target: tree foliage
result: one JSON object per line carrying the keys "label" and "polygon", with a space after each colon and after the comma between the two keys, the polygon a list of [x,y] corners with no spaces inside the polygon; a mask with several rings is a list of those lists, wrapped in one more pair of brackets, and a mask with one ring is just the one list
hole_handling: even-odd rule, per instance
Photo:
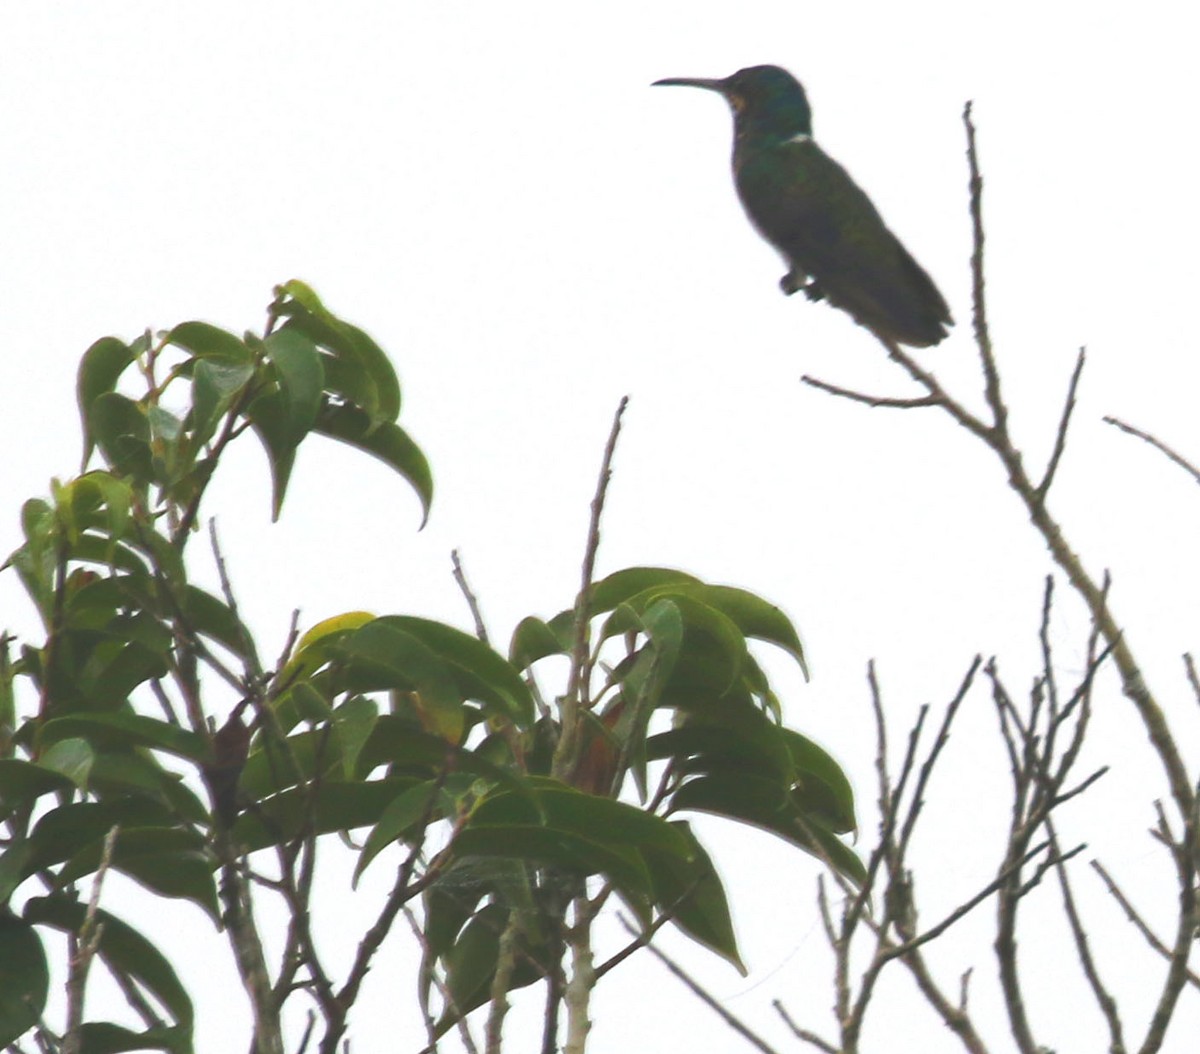
{"label": "tree foliage", "polygon": [[[841,838],[855,828],[854,798],[842,770],[818,745],[782,723],[782,707],[754,650],[765,642],[805,666],[800,638],[784,612],[759,596],[670,569],[635,566],[592,581],[557,616],[522,620],[505,655],[477,636],[415,614],[336,613],[299,633],[273,665],[264,662],[218,552],[220,583],[210,589],[193,581],[189,545],[197,534],[209,485],[234,440],[251,431],[271,465],[273,515],[280,516],[299,449],[314,435],[335,439],[382,460],[407,483],[428,516],[433,476],[420,448],[398,423],[402,393],[389,358],[363,330],[331,313],[309,287],[295,280],[277,288],[262,337],[192,321],[129,342],[106,336],[85,352],[77,375],[84,444],[83,471],[23,505],[24,543],[7,559],[42,618],[43,640],[4,639],[0,659],[0,1043],[9,1044],[33,1029],[46,1047],[83,1052],[193,1048],[194,1007],[171,962],[180,949],[158,946],[103,906],[102,878],[110,867],[140,883],[148,896],[186,899],[229,935],[231,964],[250,997],[258,1052],[283,1051],[283,1012],[290,999],[310,999],[324,1027],[319,1049],[337,1049],[370,962],[401,910],[417,908],[420,992],[431,1042],[484,1003],[497,1044],[508,991],[540,981],[568,1011],[568,1044],[586,1032],[586,993],[607,968],[591,969],[588,926],[611,895],[623,901],[643,931],[635,946],[666,922],[741,968],[726,892],[687,815],[702,811],[760,827],[815,855],[853,882],[865,872]],[[402,847],[396,878],[348,969],[338,972],[322,958],[311,924],[315,844],[351,832],[355,882],[392,845]],[[131,1005],[122,1020],[84,1020],[82,994],[93,959],[117,978]],[[254,922],[264,896],[280,898],[291,920],[279,960],[270,962]],[[46,949],[59,933],[69,940],[66,1010],[51,997]],[[544,665],[553,656],[567,657],[568,681],[543,692]],[[548,1014],[546,1049],[554,1048],[558,1012]]]}

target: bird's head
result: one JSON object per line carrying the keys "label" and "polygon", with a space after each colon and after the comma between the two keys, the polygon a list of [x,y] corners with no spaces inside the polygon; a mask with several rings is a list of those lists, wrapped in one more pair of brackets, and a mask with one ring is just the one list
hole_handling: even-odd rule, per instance
{"label": "bird's head", "polygon": [[789,73],[778,66],[762,65],[743,69],[724,79],[686,78],[665,78],[653,83],[658,86],[690,86],[717,92],[725,98],[734,112],[738,135],[784,139],[799,135],[812,135],[811,112],[803,86]]}

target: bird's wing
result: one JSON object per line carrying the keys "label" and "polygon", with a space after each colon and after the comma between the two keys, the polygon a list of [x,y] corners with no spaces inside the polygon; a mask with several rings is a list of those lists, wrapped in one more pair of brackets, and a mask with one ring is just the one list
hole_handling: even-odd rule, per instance
{"label": "bird's wing", "polygon": [[830,302],[849,312],[856,320],[882,336],[919,346],[940,341],[950,320],[948,308],[931,279],[888,228],[871,201],[842,167],[809,138],[746,154],[737,165],[736,176],[740,198],[757,229],[798,269],[817,280]]}

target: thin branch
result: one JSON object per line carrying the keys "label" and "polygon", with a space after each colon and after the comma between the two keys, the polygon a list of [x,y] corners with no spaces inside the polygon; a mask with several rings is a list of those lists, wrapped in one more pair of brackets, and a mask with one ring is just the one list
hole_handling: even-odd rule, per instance
{"label": "thin branch", "polygon": [[832,384],[805,374],[801,379],[802,383],[821,391],[875,408],[910,409],[943,405],[941,400],[932,394],[919,397],[898,397],[876,396]]}
{"label": "thin branch", "polygon": [[1035,492],[1039,500],[1044,501],[1051,486],[1066,445],[1067,435],[1072,414],[1076,404],[1077,388],[1085,362],[1085,349],[1081,346],[1070,381],[1059,424],[1056,433],[1053,450],[1041,482],[1036,487]]}
{"label": "thin branch", "polygon": [[92,886],[83,921],[78,932],[71,937],[71,951],[66,989],[67,997],[66,1026],[61,1045],[61,1054],[78,1054],[82,1047],[81,1027],[83,1023],[84,1002],[89,971],[103,936],[103,923],[97,921],[101,891],[112,860],[120,827],[114,825],[108,832],[103,843],[99,863],[92,882]]}
{"label": "thin branch", "polygon": [[477,636],[479,640],[486,644],[490,643],[488,633],[482,615],[477,596],[472,590],[466,579],[458,550],[454,549],[451,553],[454,579],[463,595],[473,619]]}
{"label": "thin branch", "polygon": [[1126,433],[1141,439],[1162,453],[1171,461],[1183,469],[1192,477],[1195,482],[1200,483],[1200,471],[1189,461],[1170,447],[1150,434],[1139,429],[1113,416],[1104,416],[1103,421]]}
{"label": "thin branch", "polygon": [[[937,938],[995,893],[1015,874],[1024,866],[1049,848],[1049,841],[1044,841],[1030,849],[1019,859],[1000,872],[995,879],[972,897],[947,914],[942,920],[914,937],[888,949],[886,955],[887,959],[897,958]],[[1080,851],[1080,847],[1059,858],[1051,858],[1041,863],[1038,877],[1051,867]]]}
{"label": "thin branch", "polygon": [[561,707],[561,730],[553,761],[553,772],[556,777],[569,779],[576,765],[581,741],[581,725],[579,713],[589,707],[589,605],[600,538],[600,524],[612,469],[612,462],[621,427],[622,418],[630,397],[623,396],[615,413],[603,456],[595,493],[593,497],[581,576],[581,585],[574,611],[574,636],[568,685]]}
{"label": "thin branch", "polygon": [[[1056,867],[1063,904],[1081,966],[1097,1005],[1107,1024],[1110,1038],[1108,1051],[1112,1054],[1123,1054],[1126,1050],[1117,1002],[1104,983],[1092,952],[1087,931],[1082,921],[1074,896],[1065,862],[1059,861]],[[1051,819],[1047,818],[1046,827],[1050,835],[1052,850],[1055,854],[1059,853],[1057,833]]]}
{"label": "thin branch", "polygon": [[771,1004],[784,1022],[797,1038],[812,1045],[826,1054],[843,1054],[836,1046],[823,1039],[815,1033],[801,1027],[793,1020],[780,1000],[776,999]]}
{"label": "thin branch", "polygon": [[518,943],[523,931],[523,920],[520,910],[512,910],[498,942],[495,970],[490,989],[490,1006],[485,1028],[485,1054],[501,1054],[503,1024],[510,1006],[507,996],[517,959]]}
{"label": "thin branch", "polygon": [[[719,1016],[732,1029],[763,1054],[779,1054],[776,1050],[738,1018],[720,1004],[716,999],[673,960],[653,945],[648,945],[647,950],[656,958],[699,999]],[[637,936],[638,930],[623,916],[618,917],[631,936]]]}

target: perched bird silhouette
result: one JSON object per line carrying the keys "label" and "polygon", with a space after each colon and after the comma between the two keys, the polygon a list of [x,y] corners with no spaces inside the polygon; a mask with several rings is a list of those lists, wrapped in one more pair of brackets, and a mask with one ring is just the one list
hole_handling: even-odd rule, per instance
{"label": "perched bird silhouette", "polygon": [[813,139],[810,107],[802,85],[782,67],[768,65],[745,68],[724,79],[666,78],[654,84],[698,87],[722,94],[733,110],[735,125],[732,163],[736,188],[745,211],[760,234],[782,254],[790,268],[779,284],[788,296],[802,289],[810,300],[824,299],[849,313],[860,324],[885,340],[917,347],[933,346],[944,338],[952,321],[946,302],[930,278],[889,229],[873,204],[841,165],[828,156]]}

